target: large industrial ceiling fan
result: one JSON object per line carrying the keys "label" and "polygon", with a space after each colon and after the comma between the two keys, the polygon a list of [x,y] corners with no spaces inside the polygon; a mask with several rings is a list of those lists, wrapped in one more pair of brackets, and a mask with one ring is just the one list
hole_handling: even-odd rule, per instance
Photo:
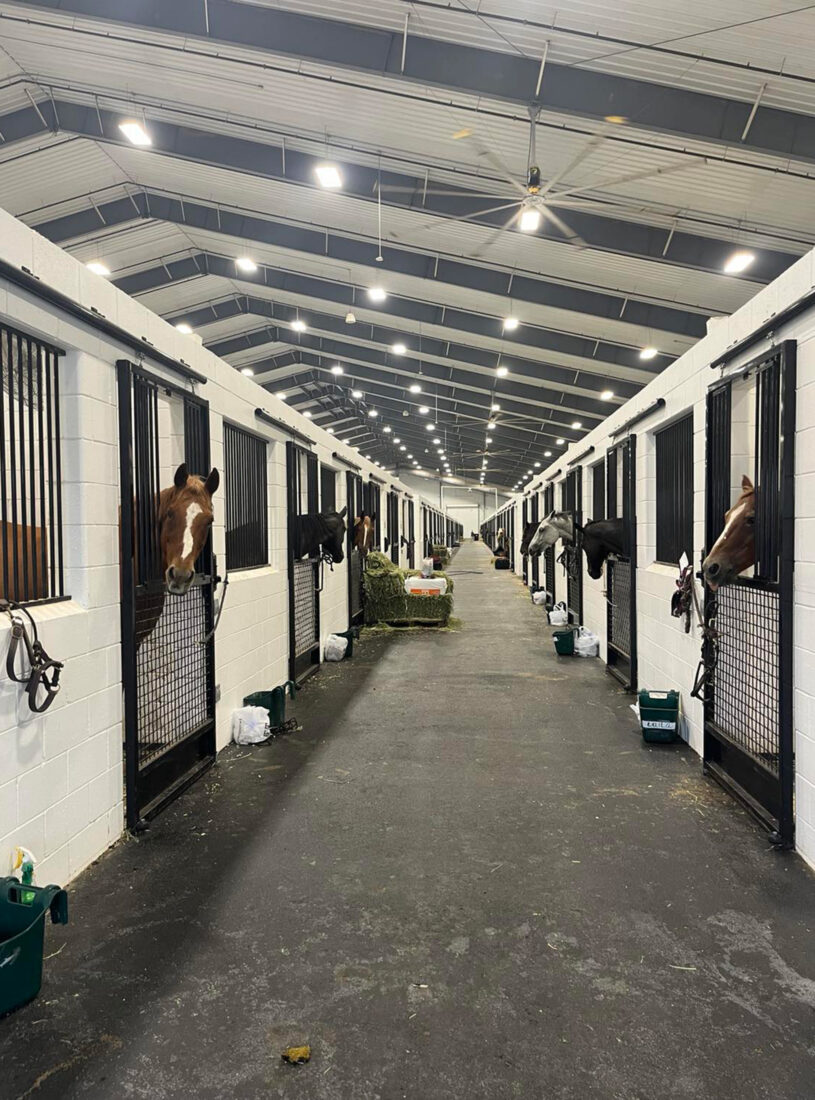
{"label": "large industrial ceiling fan", "polygon": [[[454,138],[474,140],[480,152],[500,175],[511,190],[502,197],[500,188],[459,190],[442,187],[422,189],[423,195],[473,197],[481,195],[508,200],[462,216],[440,215],[444,220],[455,223],[471,222],[509,210],[504,222],[470,254],[477,256],[482,255],[506,232],[514,227],[526,233],[536,233],[544,220],[549,220],[568,242],[579,248],[589,247],[573,227],[553,208],[582,209],[602,208],[602,202],[590,196],[589,192],[597,192],[626,183],[655,177],[699,166],[707,162],[703,159],[643,169],[609,178],[602,178],[574,187],[560,186],[608,137],[610,131],[619,123],[610,123],[591,138],[567,164],[547,180],[543,179],[536,155],[536,130],[540,108],[531,108],[529,146],[526,179],[521,179],[514,175],[497,154],[468,130],[459,132]],[[382,185],[384,193],[416,195],[416,188]],[[436,217],[418,230],[438,229],[440,217]]]}

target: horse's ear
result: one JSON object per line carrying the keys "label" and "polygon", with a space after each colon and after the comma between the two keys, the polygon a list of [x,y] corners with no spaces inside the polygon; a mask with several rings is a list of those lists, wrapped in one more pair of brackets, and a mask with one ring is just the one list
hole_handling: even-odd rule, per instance
{"label": "horse's ear", "polygon": [[205,491],[212,497],[218,489],[220,482],[220,477],[217,468],[212,468],[204,484]]}
{"label": "horse's ear", "polygon": [[174,484],[177,489],[181,489],[185,487],[187,483],[189,475],[186,463],[181,463],[175,472],[174,477]]}
{"label": "horse's ear", "polygon": [[754,486],[751,480],[748,475],[744,474],[742,477],[741,487],[743,492],[750,492],[754,491]]}
{"label": "horse's ear", "polygon": [[347,510],[347,506],[344,506],[340,512],[338,513],[341,519],[342,518],[346,515]]}

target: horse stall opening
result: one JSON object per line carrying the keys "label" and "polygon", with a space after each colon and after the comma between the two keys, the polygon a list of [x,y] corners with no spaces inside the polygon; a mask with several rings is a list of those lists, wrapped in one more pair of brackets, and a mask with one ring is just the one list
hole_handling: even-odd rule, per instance
{"label": "horse stall opening", "polygon": [[412,569],[416,567],[415,552],[415,504],[414,500],[411,496],[407,502],[407,547],[408,567]]}
{"label": "horse stall opening", "polygon": [[159,501],[162,488],[173,483],[173,471],[185,462],[190,473],[206,478],[209,471],[209,414],[206,402],[155,377],[128,361],[117,363],[118,379],[121,507],[121,607],[126,809],[127,827],[134,829],[154,815],[212,764],[215,757],[215,717],[213,617],[214,563],[209,536],[196,562],[194,579],[184,595],[166,595],[159,522]]}
{"label": "horse stall opening", "polygon": [[318,461],[315,453],[292,441],[287,441],[286,446],[287,480],[289,598],[289,679],[298,683],[318,668],[320,658],[319,557],[297,557],[298,542],[296,524],[298,517],[317,514],[318,510]]}
{"label": "horse stall opening", "polygon": [[[573,542],[565,544],[560,558],[566,574],[567,607],[570,622],[578,625],[582,623],[583,615],[583,590],[582,577],[583,571],[582,556],[575,526],[575,538]],[[561,506],[563,510],[572,512],[575,525],[582,523],[582,468],[578,467],[568,473],[561,485]]]}
{"label": "horse stall opening", "polygon": [[787,847],[793,843],[793,647],[794,481],[796,342],[786,341],[710,387],[707,397],[706,503],[705,544],[707,554],[722,533],[734,494],[738,495],[744,475],[753,480],[755,508],[753,530],[755,562],[750,575],[743,574],[714,590],[706,587],[703,656],[700,671],[704,693],[704,761],[706,770],[741,800],[770,831],[774,842]]}
{"label": "horse stall opening", "polygon": [[348,471],[346,475],[347,525],[348,596],[349,612],[349,627],[360,625],[364,618],[363,597],[363,572],[364,564],[362,554],[355,542],[354,522],[357,517],[361,517],[366,509],[363,500],[363,484],[359,474]]}
{"label": "horse stall opening", "polygon": [[628,691],[635,691],[637,686],[636,619],[636,437],[629,434],[626,438],[608,449],[606,459],[606,516],[595,515],[591,518],[623,519],[628,556],[609,557],[606,562],[607,640],[607,669]]}
{"label": "horse stall opening", "polygon": [[392,562],[398,565],[400,560],[399,512],[399,494],[395,491],[389,491],[387,495],[388,526],[387,545]]}
{"label": "horse stall opening", "polygon": [[[544,586],[554,602],[556,577],[555,572],[555,545],[550,545],[543,551],[544,569]],[[548,484],[543,491],[543,517],[549,516],[554,510],[554,484]]]}

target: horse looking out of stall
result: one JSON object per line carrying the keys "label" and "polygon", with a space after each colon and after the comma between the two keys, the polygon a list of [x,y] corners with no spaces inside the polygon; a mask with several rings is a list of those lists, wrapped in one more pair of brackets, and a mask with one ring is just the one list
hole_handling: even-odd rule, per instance
{"label": "horse looking out of stall", "polygon": [[543,519],[529,545],[528,551],[530,556],[537,556],[560,539],[570,543],[574,541],[574,535],[575,529],[573,513],[569,511],[554,511]]}
{"label": "horse looking out of stall", "polygon": [[363,512],[360,516],[355,517],[353,531],[353,544],[364,559],[373,546],[374,536],[374,518],[367,513]]}
{"label": "horse looking out of stall", "polygon": [[189,473],[186,464],[182,463],[176,470],[172,486],[160,491],[158,511],[159,542],[166,593],[175,596],[185,596],[194,579],[195,563],[204,546],[213,522],[212,498],[218,487],[220,479],[217,469],[213,468],[206,479]]}
{"label": "horse looking out of stall", "polygon": [[293,523],[294,548],[293,555],[296,560],[319,553],[324,559],[334,563],[341,563],[344,559],[343,549],[346,532],[346,526],[344,519],[347,509],[345,505],[341,512],[332,511],[294,516]]}
{"label": "horse looking out of stall", "polygon": [[702,563],[702,574],[710,590],[714,592],[721,586],[732,582],[741,573],[755,564],[755,542],[754,535],[755,513],[755,489],[748,475],[742,475],[741,493],[735,505],[725,513],[725,527]]}
{"label": "horse looking out of stall", "polygon": [[625,525],[622,519],[616,518],[588,522],[578,529],[581,535],[581,543],[586,556],[588,573],[591,578],[596,580],[602,576],[603,564],[610,557],[628,557],[630,553]]}
{"label": "horse looking out of stall", "polygon": [[540,525],[539,520],[525,525],[520,546],[520,554],[525,557],[529,554],[529,547],[532,540]]}

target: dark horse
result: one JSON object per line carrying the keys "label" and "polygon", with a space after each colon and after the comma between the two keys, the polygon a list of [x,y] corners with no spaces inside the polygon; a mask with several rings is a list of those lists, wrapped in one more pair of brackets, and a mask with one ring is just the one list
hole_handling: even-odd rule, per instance
{"label": "dark horse", "polygon": [[520,546],[520,554],[525,557],[529,554],[530,543],[538,529],[540,525],[540,521],[536,521],[525,525]]}
{"label": "dark horse", "polygon": [[334,563],[341,563],[344,559],[344,543],[346,534],[345,515],[348,508],[344,507],[341,512],[331,511],[320,513],[311,513],[293,517],[292,529],[294,546],[294,558],[298,559],[319,554]]}
{"label": "dark horse", "polygon": [[628,557],[630,549],[623,519],[615,518],[588,522],[577,530],[580,532],[582,547],[586,556],[587,570],[591,578],[598,579],[602,576],[603,565],[608,557]]}

